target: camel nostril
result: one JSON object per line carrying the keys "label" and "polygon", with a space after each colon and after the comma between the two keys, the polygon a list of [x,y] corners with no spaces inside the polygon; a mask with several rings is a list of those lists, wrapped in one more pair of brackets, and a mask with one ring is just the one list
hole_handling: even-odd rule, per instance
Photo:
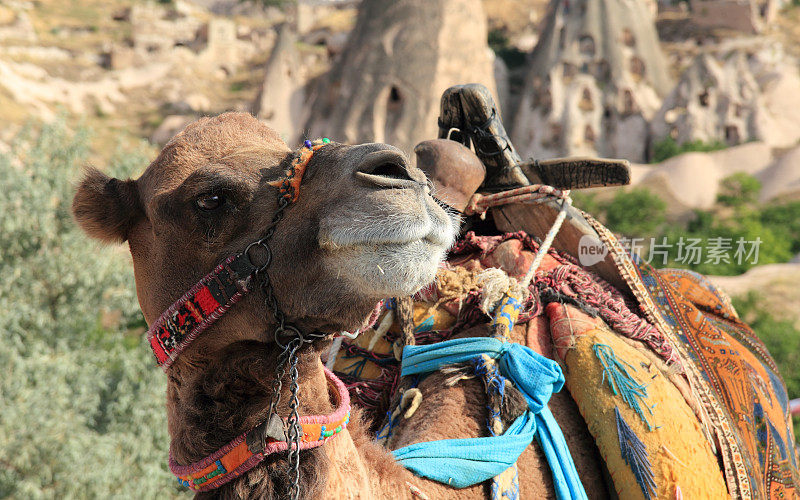
{"label": "camel nostril", "polygon": [[382,188],[394,188],[411,187],[420,183],[414,178],[409,170],[408,164],[403,156],[394,151],[388,150],[379,150],[366,155],[360,163],[357,169],[356,176],[364,181]]}
{"label": "camel nostril", "polygon": [[406,168],[395,163],[382,163],[367,173],[378,176],[402,180],[413,180],[410,176]]}

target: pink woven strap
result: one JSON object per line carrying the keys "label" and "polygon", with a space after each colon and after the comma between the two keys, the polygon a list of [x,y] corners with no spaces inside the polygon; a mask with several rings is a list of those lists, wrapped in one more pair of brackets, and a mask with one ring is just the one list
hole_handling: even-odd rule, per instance
{"label": "pink woven strap", "polygon": [[212,324],[245,294],[249,291],[249,283],[255,268],[245,253],[240,253],[226,259],[167,309],[149,328],[147,336],[157,362],[165,371],[178,356],[198,335]]}
{"label": "pink woven strap", "polygon": [[540,184],[534,184],[518,188],[487,195],[476,193],[472,196],[464,212],[467,215],[484,214],[489,208],[514,203],[534,203],[553,198],[564,199],[568,196],[564,192],[551,186]]}
{"label": "pink woven strap", "polygon": [[[170,450],[169,468],[177,477],[178,483],[195,491],[206,491],[214,489],[230,481],[253,468],[269,455],[288,450],[288,441],[275,439],[265,435],[269,421],[265,421],[247,432],[239,436],[212,454],[199,461],[189,465],[179,465]],[[313,415],[300,417],[299,422],[302,432],[299,448],[303,450],[320,446],[340,433],[349,424],[350,412],[350,396],[343,382],[327,369],[323,367],[328,384],[338,401],[337,409],[328,416]]]}

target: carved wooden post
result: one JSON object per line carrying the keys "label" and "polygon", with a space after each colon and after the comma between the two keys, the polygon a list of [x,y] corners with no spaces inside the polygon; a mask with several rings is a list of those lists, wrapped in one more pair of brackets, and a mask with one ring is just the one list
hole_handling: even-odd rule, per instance
{"label": "carved wooden post", "polygon": [[[560,189],[573,189],[603,185],[620,185],[629,183],[629,172],[626,160],[559,159],[542,162],[523,162],[508,137],[491,94],[481,84],[466,84],[452,87],[443,92],[439,122],[439,136],[454,139],[468,146],[472,144],[477,155],[487,167],[487,179],[481,191],[491,192],[536,183],[556,183]],[[500,230],[509,232],[522,230],[541,239],[547,234],[561,207],[556,200],[534,205],[506,205],[493,209],[494,221]],[[553,244],[554,248],[576,256],[584,236],[591,237],[598,245],[602,240],[577,208],[569,207],[566,220]],[[626,289],[626,285],[619,277],[610,254],[606,253],[602,260],[587,267],[615,286]]]}

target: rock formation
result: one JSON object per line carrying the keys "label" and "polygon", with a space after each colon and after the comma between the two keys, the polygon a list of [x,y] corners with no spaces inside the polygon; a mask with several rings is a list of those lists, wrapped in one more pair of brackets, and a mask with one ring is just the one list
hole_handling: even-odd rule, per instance
{"label": "rock formation", "polygon": [[800,147],[795,147],[789,151],[767,168],[755,175],[762,182],[762,189],[760,195],[761,201],[766,202],[775,199],[791,199],[795,200],[800,199],[800,171],[797,167],[800,163]]}
{"label": "rock formation", "polygon": [[480,0],[452,0],[431,2],[426,0],[363,0],[356,24],[343,51],[328,74],[321,78],[313,93],[309,117],[305,129],[310,136],[325,136],[344,142],[378,141],[391,143],[410,153],[415,143],[436,137],[440,94],[451,85],[472,82],[483,83],[494,91],[493,57],[487,45],[486,21]]}
{"label": "rock formation", "polygon": [[[132,6],[128,16],[131,26],[131,37],[134,48],[138,51],[148,53],[167,51],[177,44],[184,45],[189,45],[196,39],[196,33],[201,26],[200,20],[176,9],[170,11],[161,5],[153,3],[137,3]],[[180,6],[186,7],[185,3]]]}
{"label": "rock formation", "polygon": [[651,3],[637,0],[552,0],[539,41],[532,55],[526,86],[512,128],[512,136],[522,156],[548,157],[562,155],[603,155],[641,161],[646,157],[648,136],[647,123],[660,106],[662,96],[668,92],[671,85],[654,24]]}
{"label": "rock formation", "polygon": [[265,68],[265,77],[255,103],[253,111],[256,116],[278,132],[287,143],[295,144],[302,122],[303,105],[306,95],[306,75],[301,74],[305,70],[298,64],[299,53],[296,47],[297,37],[288,25],[284,25],[280,28],[277,40]]}
{"label": "rock formation", "polygon": [[720,189],[720,184],[726,177],[739,172],[761,177],[761,173],[767,171],[773,160],[772,149],[767,145],[758,141],[708,153],[693,152],[679,155],[668,159],[658,164],[632,165],[631,186],[648,188],[652,192],[656,193],[667,202],[669,212],[675,214],[685,213],[693,209],[710,209],[714,204]]}
{"label": "rock formation", "polygon": [[694,24],[703,27],[731,29],[748,33],[759,33],[765,30],[769,23],[773,22],[779,11],[787,1],[782,0],[691,0],[691,20]]}
{"label": "rock formation", "polygon": [[794,146],[800,138],[800,79],[796,64],[789,59],[777,45],[770,44],[758,50],[738,49],[698,55],[681,77],[677,85],[665,99],[661,108],[653,119],[652,130],[654,141],[670,136],[679,143],[695,140],[721,141],[731,145],[753,140],[759,140],[776,147]]}
{"label": "rock formation", "polygon": [[7,7],[0,5],[0,41],[14,40],[18,41],[35,42],[37,39],[36,31],[28,15],[24,12],[15,12]]}

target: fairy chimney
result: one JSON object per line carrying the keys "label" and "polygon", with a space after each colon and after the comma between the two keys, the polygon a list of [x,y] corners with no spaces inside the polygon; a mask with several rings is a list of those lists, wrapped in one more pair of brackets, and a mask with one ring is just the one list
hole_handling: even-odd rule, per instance
{"label": "fairy chimney", "polygon": [[451,85],[475,82],[484,84],[494,92],[493,57],[487,43],[487,25],[480,0],[364,0],[360,6],[357,21],[344,49],[328,74],[321,78],[312,95],[309,118],[304,128],[310,136],[326,136],[345,142],[377,141],[390,143],[410,153],[417,142],[436,137],[440,95]]}
{"label": "fairy chimney", "polygon": [[648,121],[660,107],[661,99],[671,88],[666,62],[660,48],[650,3],[639,0],[551,0],[542,33],[531,58],[529,71],[518,111],[513,121],[512,136],[522,155],[540,158],[567,155],[598,155],[624,158],[635,161],[645,161],[648,147]]}
{"label": "fairy chimney", "polygon": [[306,77],[304,69],[298,64],[299,54],[296,46],[297,37],[288,24],[284,24],[279,29],[277,39],[265,68],[265,76],[254,105],[253,111],[256,116],[278,132],[288,144],[295,144],[302,123],[301,118],[306,94],[305,89]]}

